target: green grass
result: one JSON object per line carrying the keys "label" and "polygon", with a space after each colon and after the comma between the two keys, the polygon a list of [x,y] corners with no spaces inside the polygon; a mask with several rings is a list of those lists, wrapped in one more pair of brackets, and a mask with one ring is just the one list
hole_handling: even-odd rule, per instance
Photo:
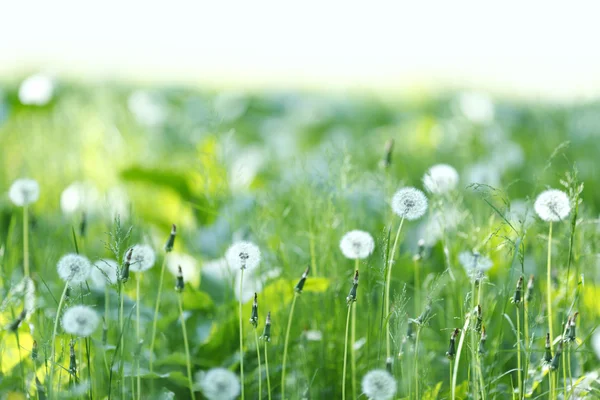
{"label": "green grass", "polygon": [[[19,104],[16,81],[0,85],[0,147],[0,260],[1,326],[8,327],[22,311],[23,297],[14,291],[23,274],[23,210],[11,204],[6,194],[14,179],[27,176],[41,183],[41,199],[28,208],[29,267],[36,287],[37,309],[15,332],[4,328],[0,333],[0,394],[28,393],[36,399],[49,392],[50,349],[55,313],[64,285],[56,273],[56,263],[65,253],[78,252],[92,260],[115,257],[121,264],[128,246],[146,241],[157,253],[156,265],[140,280],[140,308],[136,309],[136,274],[106,294],[83,285],[71,289],[62,310],[81,302],[108,316],[105,343],[101,326],[89,340],[76,340],[77,381],[68,375],[70,337],[58,327],[56,349],[60,366],[55,370],[52,394],[57,398],[121,398],[136,398],[138,376],[143,399],[171,392],[180,399],[190,398],[186,352],[180,317],[183,310],[193,375],[220,366],[240,374],[237,285],[225,271],[222,279],[206,271],[210,261],[220,259],[234,239],[250,239],[262,249],[262,261],[254,275],[260,277],[258,333],[263,331],[266,314],[272,312],[271,342],[263,349],[250,322],[252,297],[243,305],[245,399],[257,399],[260,384],[263,398],[267,398],[266,351],[272,399],[280,399],[285,338],[294,287],[307,265],[312,266],[302,294],[298,294],[290,327],[284,380],[286,399],[341,398],[348,293],[356,265],[341,254],[338,241],[350,229],[369,231],[376,241],[374,254],[361,261],[356,313],[356,340],[364,343],[356,352],[357,397],[364,399],[359,381],[369,370],[386,368],[386,327],[389,323],[393,373],[398,385],[398,398],[452,399],[447,353],[452,330],[463,327],[474,304],[480,304],[487,338],[483,355],[478,353],[480,332],[470,329],[456,338],[456,398],[510,399],[518,395],[517,348],[521,348],[522,390],[528,398],[548,398],[548,379],[541,366],[546,330],[546,276],[548,225],[536,218],[526,231],[514,226],[507,213],[512,200],[525,200],[531,213],[534,198],[547,187],[557,188],[582,201],[567,220],[553,224],[552,251],[554,336],[558,336],[569,315],[578,310],[577,341],[564,350],[573,381],[589,376],[581,385],[592,399],[600,393],[598,380],[589,378],[600,366],[590,340],[599,324],[600,178],[597,166],[600,141],[599,103],[564,106],[496,101],[494,120],[475,122],[463,115],[456,96],[449,94],[418,102],[282,93],[248,94],[237,103],[214,109],[214,95],[181,88],[161,88],[150,91],[165,117],[161,123],[148,127],[130,111],[127,100],[133,89],[115,84],[88,86],[60,83],[51,103],[38,108]],[[422,187],[421,178],[429,167],[441,162],[453,165],[462,176],[457,190],[446,196],[429,196],[430,208],[423,219],[404,222],[391,273],[389,314],[383,308],[388,259],[400,219],[392,214],[389,202],[394,192],[404,186]],[[163,258],[183,253],[193,256],[196,269],[181,295],[175,291],[175,275],[165,271],[152,370],[149,366],[152,327]],[[61,192],[74,181],[89,181],[99,190],[99,208],[87,214],[83,231],[81,211],[67,216],[60,209]],[[472,285],[458,259],[460,252],[475,249],[495,262],[482,284]],[[494,187],[469,181],[467,172],[475,163],[490,163],[501,179]],[[522,307],[511,304],[518,278],[536,276],[532,300]],[[440,211],[450,218],[449,208],[458,216],[438,240],[422,227]],[[107,209],[106,194],[117,187],[128,196],[119,225]],[[179,228],[173,254],[162,250],[173,223]],[[381,167],[386,140],[396,140],[388,168]],[[523,159],[512,164],[506,143],[522,148]],[[240,180],[240,160],[258,167]],[[562,361],[554,385],[561,396],[564,388]],[[352,398],[351,372],[346,372],[346,398]],[[243,114],[228,120],[227,111],[241,105]],[[142,338],[137,344],[135,330],[138,313]],[[321,340],[310,340],[309,331],[321,331]],[[421,237],[428,243],[416,261]],[[37,341],[37,360],[32,359],[33,340]],[[517,310],[521,342],[517,347]],[[124,330],[120,331],[121,298]],[[257,350],[263,363],[259,376]],[[194,396],[204,398],[198,386]]]}

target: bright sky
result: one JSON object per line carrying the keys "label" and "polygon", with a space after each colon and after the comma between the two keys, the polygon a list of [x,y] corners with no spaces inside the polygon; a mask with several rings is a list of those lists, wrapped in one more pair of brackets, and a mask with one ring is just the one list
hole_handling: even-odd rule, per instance
{"label": "bright sky", "polygon": [[600,54],[598,50],[600,2],[536,2],[507,0],[493,4],[483,1],[324,1],[305,0],[301,2],[269,1],[199,1],[105,0],[101,2],[70,0],[4,0],[0,8],[0,76],[38,69],[80,77],[109,77],[138,80],[176,81],[215,86],[263,87],[270,86],[365,89],[402,91],[422,88],[467,87],[488,89],[507,94],[539,98],[587,98],[600,95]]}

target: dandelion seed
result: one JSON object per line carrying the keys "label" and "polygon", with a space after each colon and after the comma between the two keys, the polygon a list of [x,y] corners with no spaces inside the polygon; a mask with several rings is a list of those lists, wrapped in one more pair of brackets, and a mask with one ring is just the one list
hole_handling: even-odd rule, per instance
{"label": "dandelion seed", "polygon": [[90,276],[92,267],[89,261],[86,257],[76,254],[67,254],[60,259],[57,265],[57,271],[60,278],[64,281],[71,284],[77,284],[85,282]]}
{"label": "dandelion seed", "polygon": [[537,197],[533,207],[535,211],[542,220],[549,222],[554,222],[562,220],[568,216],[571,209],[569,197],[562,191],[554,189],[550,189],[543,192]]}
{"label": "dandelion seed", "polygon": [[104,289],[108,285],[115,285],[117,282],[118,276],[118,265],[116,261],[108,259],[102,259],[95,262],[91,271],[90,278],[93,287],[97,289]]}
{"label": "dandelion seed", "polygon": [[143,272],[151,268],[155,264],[156,256],[154,250],[149,245],[137,244],[130,249],[132,250],[131,257],[130,270],[134,272]]}
{"label": "dandelion seed", "polygon": [[415,220],[421,218],[425,213],[428,206],[428,202],[427,198],[423,192],[413,187],[405,187],[397,191],[392,198],[391,205],[394,212],[397,215],[408,220]]}
{"label": "dandelion seed", "polygon": [[307,266],[306,270],[303,273],[299,281],[295,287],[295,291],[298,293],[302,293],[303,288],[310,270],[310,266]]}
{"label": "dandelion seed", "polygon": [[17,206],[21,207],[26,206],[35,202],[39,199],[40,191],[38,182],[32,179],[23,178],[21,179],[17,179],[11,186],[8,193],[9,199]]}
{"label": "dandelion seed", "polygon": [[459,175],[455,168],[446,164],[438,164],[431,167],[426,173],[423,178],[423,183],[427,191],[434,194],[443,194],[451,191],[455,189],[459,180]]}
{"label": "dandelion seed", "polygon": [[225,257],[232,269],[253,269],[259,265],[261,258],[261,253],[259,248],[253,243],[245,241],[241,241],[231,245],[226,252]]}
{"label": "dandelion seed", "polygon": [[97,329],[100,319],[97,313],[90,307],[81,305],[77,305],[68,309],[64,314],[62,318],[62,325],[65,332],[80,337],[88,337]]}
{"label": "dandelion seed", "polygon": [[393,376],[386,370],[377,369],[369,372],[362,378],[362,390],[367,397],[372,400],[387,400],[391,399],[395,396],[397,389],[397,383]]}
{"label": "dandelion seed", "polygon": [[371,235],[367,232],[359,230],[352,230],[345,234],[340,241],[340,249],[345,257],[352,259],[363,259],[369,256],[374,250],[375,244]]}
{"label": "dandelion seed", "polygon": [[196,373],[196,381],[201,391],[208,400],[232,400],[236,398],[240,395],[241,391],[240,381],[237,375],[230,371],[224,368],[213,368],[205,372]]}
{"label": "dandelion seed", "polygon": [[55,85],[52,79],[45,74],[37,73],[26,78],[20,85],[18,93],[19,100],[22,104],[27,105],[44,106],[52,99]]}

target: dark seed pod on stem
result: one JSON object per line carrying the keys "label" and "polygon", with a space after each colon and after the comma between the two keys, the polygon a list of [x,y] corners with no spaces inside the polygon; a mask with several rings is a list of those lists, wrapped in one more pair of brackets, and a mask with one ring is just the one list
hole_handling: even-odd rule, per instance
{"label": "dark seed pod on stem", "polygon": [[76,378],[77,372],[77,364],[75,350],[75,340],[71,340],[70,343],[70,347],[69,368],[69,372],[70,372],[72,376]]}
{"label": "dark seed pod on stem", "polygon": [[481,335],[479,343],[479,348],[478,350],[480,354],[484,354],[485,352],[485,345],[487,338],[487,336],[486,331],[484,326],[482,326],[481,331]]}
{"label": "dark seed pod on stem", "polygon": [[520,277],[518,281],[516,286],[515,293],[512,299],[512,303],[518,306],[521,303],[522,299],[522,293],[523,277]]}
{"label": "dark seed pod on stem", "polygon": [[178,292],[182,292],[184,289],[184,281],[183,277],[182,270],[181,266],[178,266],[178,274],[176,279],[176,283],[175,290]]}
{"label": "dark seed pod on stem", "polygon": [[269,311],[266,318],[266,320],[263,333],[261,337],[260,338],[265,341],[270,342],[271,340],[271,314]]}
{"label": "dark seed pod on stem", "polygon": [[83,212],[79,227],[79,233],[81,237],[85,237],[86,236],[87,228],[87,214],[84,212]]}
{"label": "dark seed pod on stem", "polygon": [[550,364],[550,368],[554,371],[558,369],[563,348],[563,340],[560,340],[556,349],[555,355],[552,359]]}
{"label": "dark seed pod on stem", "polygon": [[572,318],[569,319],[567,332],[566,339],[569,342],[574,342],[576,339],[576,320],[579,313],[575,312]]}
{"label": "dark seed pod on stem", "polygon": [[389,356],[386,360],[386,369],[391,375],[392,371],[393,363],[393,359],[390,357]]}
{"label": "dark seed pod on stem", "polygon": [[394,139],[388,139],[385,144],[384,151],[384,156],[382,160],[381,161],[381,166],[386,169],[390,167],[391,166],[393,149],[394,145]]}
{"label": "dark seed pod on stem", "polygon": [[310,266],[308,266],[302,275],[299,281],[295,287],[295,291],[298,293],[302,293],[302,292],[305,282],[310,270]]}
{"label": "dark seed pod on stem", "polygon": [[32,345],[31,358],[34,363],[37,361],[38,357],[38,344],[36,340],[34,340]]}
{"label": "dark seed pod on stem", "polygon": [[358,283],[358,279],[359,273],[357,269],[354,276],[353,283],[353,284],[350,290],[349,294],[346,299],[349,306],[353,301],[354,303],[356,300]]}
{"label": "dark seed pod on stem", "polygon": [[28,314],[24,308],[21,313],[19,315],[13,322],[8,325],[7,330],[8,330],[12,332],[18,331],[17,330]]}
{"label": "dark seed pod on stem", "polygon": [[423,311],[415,321],[417,324],[422,325],[426,322],[430,315],[432,310],[431,303],[431,299],[429,299]]}
{"label": "dark seed pod on stem", "polygon": [[525,296],[525,300],[528,302],[529,302],[533,299],[534,281],[534,275],[530,275],[528,282]]}
{"label": "dark seed pod on stem", "polygon": [[477,305],[476,310],[476,315],[475,328],[476,332],[480,333],[482,330],[482,320],[483,322],[482,313],[482,309],[481,305]]}
{"label": "dark seed pod on stem", "polygon": [[133,248],[130,248],[126,254],[125,261],[121,270],[121,274],[120,279],[123,282],[127,282],[129,278],[130,272],[131,259],[132,257]]}
{"label": "dark seed pod on stem", "polygon": [[174,246],[175,239],[177,230],[175,224],[172,224],[172,227],[170,235],[164,247],[165,252],[169,253],[170,252],[171,252]]}
{"label": "dark seed pod on stem", "polygon": [[449,348],[447,352],[446,351],[446,356],[450,359],[454,358],[456,354],[456,349],[455,344],[456,338],[460,332],[460,328],[455,328],[455,329],[452,334],[450,339]]}
{"label": "dark seed pod on stem", "polygon": [[250,320],[250,322],[256,329],[258,322],[258,307],[257,298],[257,294],[256,291],[254,294],[254,298],[252,308]]}
{"label": "dark seed pod on stem", "polygon": [[550,364],[552,360],[551,345],[550,335],[551,334],[547,333],[545,343],[545,352],[542,360],[544,364]]}

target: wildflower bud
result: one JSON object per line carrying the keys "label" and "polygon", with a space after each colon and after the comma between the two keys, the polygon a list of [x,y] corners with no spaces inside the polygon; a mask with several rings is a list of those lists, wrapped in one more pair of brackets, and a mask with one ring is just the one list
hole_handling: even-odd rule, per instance
{"label": "wildflower bud", "polygon": [[296,286],[295,285],[295,290],[297,293],[301,293],[303,289],[306,279],[310,270],[310,266],[307,266],[306,270],[305,270]]}
{"label": "wildflower bud", "polygon": [[482,326],[481,331],[481,335],[479,343],[479,350],[478,350],[480,354],[484,354],[485,352],[485,345],[487,338],[487,336],[486,331],[484,326]]}
{"label": "wildflower bud", "polygon": [[568,321],[569,326],[568,331],[567,338],[566,338],[568,342],[574,342],[576,339],[576,320],[579,313],[575,312],[572,318]]}
{"label": "wildflower bud", "polygon": [[79,227],[79,232],[81,237],[85,237],[86,236],[87,228],[87,214],[84,212],[83,212]]}
{"label": "wildflower bud", "polygon": [[461,329],[457,328],[456,327],[451,336],[449,345],[449,349],[446,353],[446,355],[449,359],[453,359],[456,354],[455,341]]}
{"label": "wildflower bud", "polygon": [[34,363],[37,361],[38,357],[38,344],[36,340],[34,340],[32,345],[31,358]]}
{"label": "wildflower bud", "polygon": [[386,369],[390,374],[392,373],[393,361],[392,357],[388,357],[386,360]]}
{"label": "wildflower bud", "polygon": [[482,309],[481,305],[477,305],[476,309],[475,310],[476,314],[475,327],[476,332],[481,332],[482,328],[482,320],[483,322],[482,315]]}
{"label": "wildflower bud", "polygon": [[69,368],[69,372],[75,377],[76,377],[77,369],[77,364],[75,350],[75,340],[71,340],[70,343],[70,349]]}
{"label": "wildflower bud", "polygon": [[394,139],[388,139],[385,144],[384,151],[384,157],[381,162],[382,167],[386,169],[390,167],[392,160],[392,156],[394,144]]}
{"label": "wildflower bud", "polygon": [[16,332],[23,321],[26,317],[27,313],[25,309],[23,309],[21,313],[19,315],[13,322],[8,325],[7,330],[14,332]]}
{"label": "wildflower bud", "polygon": [[251,314],[250,322],[256,329],[258,322],[258,310],[257,293],[254,293],[254,297]]}
{"label": "wildflower bud", "polygon": [[184,281],[183,277],[182,270],[181,266],[178,266],[178,274],[176,278],[176,283],[175,290],[178,292],[182,292],[184,289]]}
{"label": "wildflower bud", "polygon": [[547,333],[545,343],[545,352],[542,360],[544,364],[550,364],[552,360],[551,345],[550,333]]}
{"label": "wildflower bud", "polygon": [[521,276],[518,281],[516,287],[515,293],[513,299],[512,298],[512,303],[518,306],[521,303],[522,299],[522,293],[523,277]]}
{"label": "wildflower bud", "polygon": [[263,333],[261,337],[261,339],[266,341],[269,342],[271,341],[271,313],[269,312],[268,311],[267,315]]}
{"label": "wildflower bud", "polygon": [[556,351],[554,357],[551,361],[550,365],[550,369],[554,371],[558,369],[560,361],[561,353],[562,355],[563,342],[564,341],[560,340],[556,349]]}
{"label": "wildflower bud", "polygon": [[122,268],[121,273],[120,280],[123,282],[127,282],[129,278],[131,261],[132,258],[133,248],[130,248],[126,254],[125,261]]}
{"label": "wildflower bud", "polygon": [[353,281],[353,284],[350,290],[349,294],[346,299],[349,306],[352,302],[356,301],[358,282],[358,276],[359,274],[358,270],[356,270]]}
{"label": "wildflower bud", "polygon": [[169,253],[170,252],[171,252],[174,246],[175,239],[176,235],[176,225],[172,223],[172,227],[170,235],[164,247],[165,252]]}
{"label": "wildflower bud", "polygon": [[534,275],[530,275],[527,286],[527,288],[525,296],[525,301],[529,302],[533,299],[534,279]]}

